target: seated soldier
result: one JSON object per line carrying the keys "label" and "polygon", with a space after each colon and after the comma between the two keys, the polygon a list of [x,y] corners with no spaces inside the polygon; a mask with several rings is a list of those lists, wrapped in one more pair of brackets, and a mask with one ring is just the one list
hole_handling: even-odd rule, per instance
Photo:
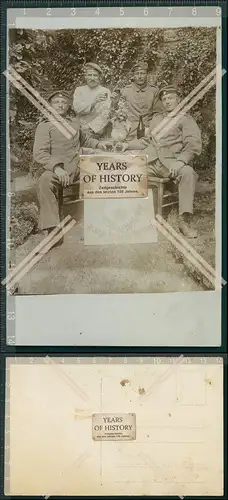
{"label": "seated soldier", "polygon": [[193,212],[193,206],[196,182],[198,178],[198,174],[193,169],[191,164],[195,157],[201,154],[202,149],[201,134],[200,130],[195,120],[188,114],[181,111],[177,112],[176,122],[168,124],[167,118],[170,112],[176,108],[180,101],[177,89],[172,86],[167,86],[159,92],[164,111],[153,115],[149,125],[149,135],[147,139],[134,140],[128,143],[127,149],[143,149],[148,156],[148,185],[150,185],[150,177],[169,177],[179,183],[179,229],[186,237],[191,238],[197,237],[197,231],[191,227],[191,220]]}
{"label": "seated soldier", "polygon": [[109,122],[109,118],[111,106],[111,93],[109,89],[102,86],[100,82],[102,75],[102,70],[96,63],[87,63],[84,68],[86,85],[76,87],[73,98],[73,107],[77,115],[79,115],[82,129],[89,135],[93,137],[101,137],[105,129]]}
{"label": "seated soldier", "polygon": [[[97,148],[105,150],[105,146],[95,139],[89,138],[86,135],[80,128],[79,118],[70,116],[69,111],[71,99],[68,93],[64,91],[56,91],[50,95],[48,100],[53,109],[62,117],[66,120],[75,131],[75,135],[68,139],[55,125],[56,120],[53,116],[53,121],[46,120],[39,123],[36,130],[33,151],[33,159],[45,169],[39,178],[37,187],[40,210],[39,225],[41,230],[48,230],[49,233],[60,223],[58,201],[58,194],[60,186],[67,187],[79,178],[79,151],[81,146],[92,148]],[[63,243],[62,237],[58,242],[55,246]]]}

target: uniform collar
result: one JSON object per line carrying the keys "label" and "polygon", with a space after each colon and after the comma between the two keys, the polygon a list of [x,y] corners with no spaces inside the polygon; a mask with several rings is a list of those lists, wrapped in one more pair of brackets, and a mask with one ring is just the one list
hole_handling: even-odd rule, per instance
{"label": "uniform collar", "polygon": [[96,87],[92,87],[94,88],[88,87],[90,86],[86,84],[85,86],[87,90],[91,91],[89,92],[94,92],[94,93],[100,90],[101,88],[101,84],[99,83]]}
{"label": "uniform collar", "polygon": [[73,114],[71,115],[68,114],[65,118],[65,120],[69,121],[73,121],[76,117],[77,118],[76,114],[75,117]]}
{"label": "uniform collar", "polygon": [[133,85],[137,93],[141,92],[145,92],[148,88],[148,83],[144,84],[146,85],[142,87],[137,86],[135,82],[133,82]]}

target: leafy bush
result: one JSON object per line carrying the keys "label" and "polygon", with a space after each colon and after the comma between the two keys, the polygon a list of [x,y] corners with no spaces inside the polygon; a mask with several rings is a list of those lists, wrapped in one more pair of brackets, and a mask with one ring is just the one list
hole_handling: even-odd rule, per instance
{"label": "leafy bush", "polygon": [[[151,80],[158,86],[171,83],[177,84],[185,97],[207,75],[216,67],[216,32],[214,28],[188,28],[172,30],[154,29],[126,29],[64,30],[10,30],[10,42],[9,53],[10,63],[23,78],[44,97],[52,90],[60,88],[73,92],[75,87],[83,83],[83,67],[86,62],[93,61],[101,66],[104,74],[104,82],[111,90],[115,90],[129,83],[131,76],[130,69],[134,63],[143,60],[148,62]],[[13,152],[18,156],[25,171],[31,169],[32,159],[32,148],[35,129],[39,119],[39,111],[11,84],[10,89],[10,135]],[[199,159],[197,167],[202,169],[214,166],[215,144],[215,91],[213,87],[199,102],[195,104],[191,112],[195,117],[202,131],[203,141],[203,152]],[[165,40],[165,32],[174,33],[177,40],[174,44]]]}
{"label": "leafy bush", "polygon": [[27,202],[19,204],[13,203],[12,205],[11,222],[10,226],[12,246],[16,247],[24,242],[28,236],[36,231],[38,226],[38,206],[34,203],[30,203]]}
{"label": "leafy bush", "polygon": [[[169,84],[173,84],[177,86],[184,98],[214,70],[216,66],[216,30],[213,28],[186,28],[177,30],[177,43],[166,50],[157,75],[157,84],[159,87]],[[203,151],[198,160],[194,161],[196,169],[215,168],[215,85],[210,90],[206,92],[202,99],[198,100],[190,110],[190,114],[195,118],[202,132]]]}

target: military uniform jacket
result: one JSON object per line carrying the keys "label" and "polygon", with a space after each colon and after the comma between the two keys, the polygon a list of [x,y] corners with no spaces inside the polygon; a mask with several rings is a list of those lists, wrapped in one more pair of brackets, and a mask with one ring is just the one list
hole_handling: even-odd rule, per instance
{"label": "military uniform jacket", "polygon": [[154,115],[149,125],[150,131],[152,137],[151,144],[147,147],[148,161],[152,161],[156,159],[159,159],[163,165],[169,167],[170,161],[176,159],[185,163],[188,164],[192,162],[196,156],[201,154],[202,150],[201,132],[194,118],[188,114],[179,114],[177,122],[174,124],[166,131],[161,127],[159,131],[157,129],[157,134],[161,131],[161,137],[156,140],[156,129],[167,117],[167,113],[161,113]]}
{"label": "military uniform jacket", "polygon": [[88,138],[84,132],[80,128],[79,117],[66,117],[65,119],[75,131],[75,135],[68,139],[51,121],[43,121],[38,125],[36,130],[33,151],[33,155],[34,161],[38,163],[48,170],[53,171],[54,167],[59,164],[62,163],[65,170],[70,174],[72,174],[76,172],[78,168],[79,158],[79,153],[81,146],[92,148],[96,148],[98,142],[96,139]]}
{"label": "military uniform jacket", "polygon": [[132,128],[138,124],[139,118],[142,115],[144,123],[147,127],[150,118],[151,119],[153,112],[161,112],[161,105],[160,101],[157,96],[158,92],[157,88],[149,84],[143,87],[138,87],[134,82],[125,87],[121,92],[121,96],[125,99],[127,104],[128,118],[132,124]]}

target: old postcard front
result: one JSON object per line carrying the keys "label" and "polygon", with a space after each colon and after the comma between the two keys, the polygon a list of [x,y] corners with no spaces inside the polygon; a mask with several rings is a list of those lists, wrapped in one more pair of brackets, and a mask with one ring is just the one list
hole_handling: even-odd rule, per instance
{"label": "old postcard front", "polygon": [[223,358],[142,358],[128,358],[126,363],[123,358],[96,358],[96,365],[91,358],[45,358],[12,358],[7,360],[6,397],[5,460],[5,495],[74,496],[150,495],[199,496],[223,496]]}
{"label": "old postcard front", "polygon": [[7,9],[8,36],[6,77],[7,95],[7,251],[8,324],[7,343],[13,345],[108,345],[219,346],[221,342],[221,284],[221,230],[222,185],[221,181],[222,95],[221,9],[214,7],[179,7],[74,8],[26,9],[24,14],[20,9]]}

